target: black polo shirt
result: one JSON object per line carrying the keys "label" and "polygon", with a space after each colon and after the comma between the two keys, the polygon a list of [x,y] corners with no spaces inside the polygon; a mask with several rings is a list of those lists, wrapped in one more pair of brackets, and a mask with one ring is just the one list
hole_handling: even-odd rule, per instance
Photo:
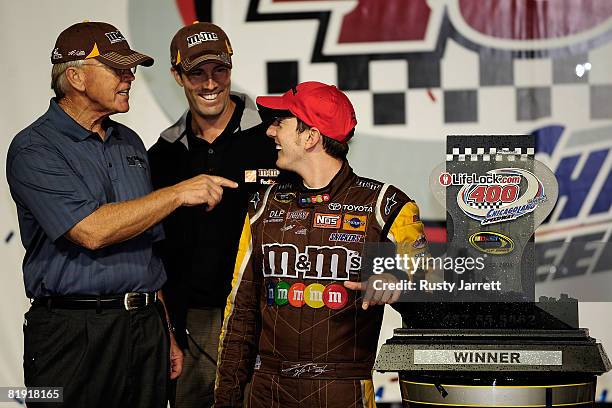
{"label": "black polo shirt", "polygon": [[11,194],[16,204],[22,242],[26,250],[23,266],[25,288],[28,297],[56,295],[86,295],[121,294],[132,291],[145,292],[158,290],[166,280],[162,262],[152,254],[152,243],[164,237],[160,224],[132,239],[94,251],[89,250],[68,240],[63,235],[80,221],[104,204],[120,202],[141,197],[151,192],[150,173],[146,150],[139,136],[127,127],[109,119],[105,120],[106,140],[83,128],[62,110],[53,98],[48,111],[32,124],[15,136],[9,148],[6,171]]}
{"label": "black polo shirt", "polygon": [[[229,294],[239,240],[249,202],[249,196],[263,186],[259,176],[251,182],[247,182],[248,173],[274,169],[277,156],[274,141],[265,135],[266,127],[263,123],[247,129],[239,127],[245,106],[242,100],[233,97],[236,108],[225,130],[211,143],[194,135],[191,129],[191,114],[187,115],[186,121],[187,125],[180,138],[172,143],[161,138],[148,150],[151,163],[153,184],[156,189],[168,186],[202,173],[224,177],[239,183],[238,189],[224,189],[222,201],[209,213],[199,206],[179,208],[163,221],[166,238],[158,247],[168,274],[168,283],[164,288],[167,302],[172,310],[196,307],[223,307]],[[179,327],[181,317],[173,318],[173,323]],[[181,138],[187,138],[188,148],[181,142]]]}

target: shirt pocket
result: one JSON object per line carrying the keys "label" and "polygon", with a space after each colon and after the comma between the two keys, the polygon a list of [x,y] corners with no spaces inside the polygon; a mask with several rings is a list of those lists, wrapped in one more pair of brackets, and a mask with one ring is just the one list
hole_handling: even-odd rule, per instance
{"label": "shirt pocket", "polygon": [[116,167],[121,169],[118,174],[118,182],[124,187],[125,199],[131,199],[140,197],[150,193],[152,191],[149,170],[149,165],[147,159],[146,153],[138,150],[131,145],[127,144],[119,146],[119,158],[116,160],[122,164]]}
{"label": "shirt pocket", "polygon": [[69,159],[68,161],[74,174],[80,181],[77,186],[73,187],[80,191],[88,193],[89,197],[95,201],[100,205],[115,201],[114,199],[115,195],[113,190],[112,181],[107,169],[104,167],[108,164],[100,159],[101,156],[87,155],[83,155],[75,159]]}

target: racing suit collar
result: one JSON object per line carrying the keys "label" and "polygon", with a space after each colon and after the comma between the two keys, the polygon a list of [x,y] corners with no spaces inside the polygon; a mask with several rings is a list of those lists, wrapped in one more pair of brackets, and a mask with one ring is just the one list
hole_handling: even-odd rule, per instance
{"label": "racing suit collar", "polygon": [[296,198],[298,203],[300,203],[302,198],[308,198],[328,195],[328,201],[333,199],[336,195],[349,187],[356,177],[352,169],[346,160],[344,160],[342,166],[338,172],[333,178],[327,186],[317,189],[308,189],[303,183],[302,179],[296,187],[298,193]]}

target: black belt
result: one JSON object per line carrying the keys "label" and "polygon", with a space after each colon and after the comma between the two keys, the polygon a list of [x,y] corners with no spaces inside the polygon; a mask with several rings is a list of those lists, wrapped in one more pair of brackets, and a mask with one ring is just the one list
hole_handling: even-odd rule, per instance
{"label": "black belt", "polygon": [[134,310],[156,303],[158,299],[157,292],[142,293],[136,292],[131,292],[123,295],[99,296],[62,296],[42,297],[34,298],[31,302],[33,306],[45,306],[49,308],[72,309],[82,310],[91,309],[99,310],[102,309],[116,309],[123,308],[126,310]]}

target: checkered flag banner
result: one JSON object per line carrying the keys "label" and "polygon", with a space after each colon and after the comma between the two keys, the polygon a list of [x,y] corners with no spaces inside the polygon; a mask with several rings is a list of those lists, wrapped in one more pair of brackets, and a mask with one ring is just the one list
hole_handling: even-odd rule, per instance
{"label": "checkered flag banner", "polygon": [[446,162],[455,161],[501,161],[505,160],[510,161],[526,161],[530,158],[533,158],[535,154],[535,149],[530,147],[529,148],[519,147],[504,147],[500,148],[492,147],[484,148],[486,147],[453,147],[451,153],[447,153],[446,158]]}
{"label": "checkered flag banner", "polygon": [[494,209],[500,209],[503,203],[501,202],[485,203],[487,202],[468,202],[469,205],[474,208],[481,209],[487,209],[485,210]]}

